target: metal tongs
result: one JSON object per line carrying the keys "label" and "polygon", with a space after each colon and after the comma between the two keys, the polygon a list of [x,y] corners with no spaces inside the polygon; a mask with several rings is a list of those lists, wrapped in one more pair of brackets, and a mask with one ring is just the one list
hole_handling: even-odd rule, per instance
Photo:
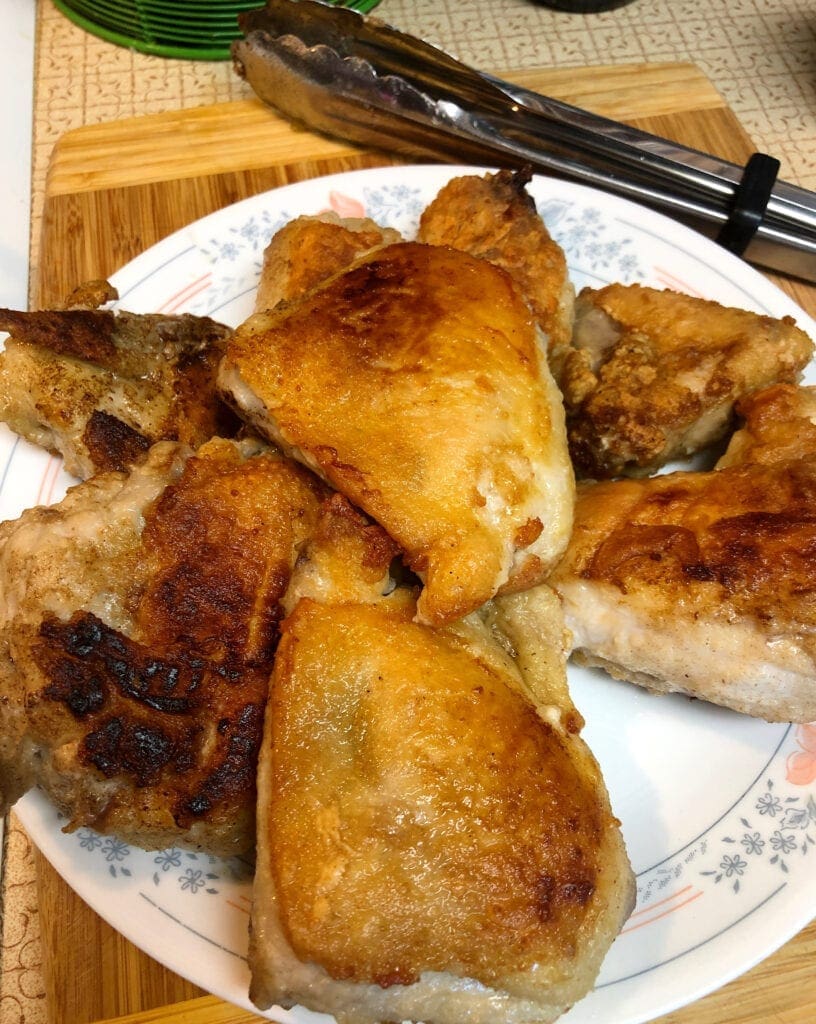
{"label": "metal tongs", "polygon": [[755,154],[743,167],[597,115],[477,71],[430,44],[367,16],[312,0],[267,0],[266,7],[238,16],[244,38],[233,43],[234,64],[260,98],[289,117],[332,136],[405,155],[513,167],[527,166],[613,192],[669,213],[714,237],[731,251],[765,267],[816,282],[816,193],[775,179],[780,163],[767,155]]}

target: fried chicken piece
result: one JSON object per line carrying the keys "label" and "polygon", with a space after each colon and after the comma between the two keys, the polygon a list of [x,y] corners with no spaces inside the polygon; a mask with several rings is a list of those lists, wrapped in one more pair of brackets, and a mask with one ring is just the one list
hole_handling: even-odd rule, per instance
{"label": "fried chicken piece", "polygon": [[737,403],[736,410],[745,423],[731,437],[727,450],[716,464],[718,469],[745,463],[760,463],[769,464],[816,457],[816,387],[809,387],[780,384],[753,393]]}
{"label": "fried chicken piece", "polygon": [[483,177],[473,175],[457,177],[444,186],[420,217],[418,241],[439,245],[448,245],[485,259],[505,269],[516,281],[548,340],[550,367],[558,380],[563,357],[571,342],[574,300],[574,288],[569,278],[566,257],[560,246],[551,236],[525,186],[530,180],[529,172],[503,170]]}
{"label": "fried chicken piece", "polygon": [[0,330],[11,334],[0,357],[0,419],[29,441],[63,455],[67,471],[82,479],[107,470],[124,470],[142,457],[156,440],[176,440],[195,448],[217,434],[228,436],[237,430],[237,422],[215,391],[215,372],[230,330],[208,318],[152,314],[144,315],[89,308],[87,304],[105,297],[96,283],[73,296],[71,309],[29,312],[0,310]]}
{"label": "fried chicken piece", "polygon": [[80,284],[66,298],[61,308],[68,310],[75,309],[97,309],[120,298],[118,291],[107,279],[94,279]]}
{"label": "fried chicken piece", "polygon": [[631,869],[597,764],[578,734],[582,723],[566,689],[563,623],[556,598],[546,588],[502,598],[456,626],[437,629],[416,623],[411,589],[383,590],[389,547],[363,523],[356,534],[354,512],[335,503],[321,537],[295,569],[290,594],[295,606],[282,625],[259,770],[258,847],[250,940],[251,996],[259,1007],[299,1004],[335,1015],[340,1024],[411,1020],[442,1024],[551,1021],[591,988],[603,957],[631,908],[634,890]]}
{"label": "fried chicken piece", "polygon": [[255,312],[272,309],[280,302],[299,298],[334,274],[346,269],[357,259],[367,256],[379,247],[402,241],[398,231],[380,226],[368,218],[342,218],[330,211],[314,216],[300,216],[290,221],[274,235],[264,252],[262,267],[255,304]]}
{"label": "fried chicken piece", "polygon": [[183,844],[226,855],[249,851],[254,845],[255,775],[270,673],[282,612],[280,604],[300,547],[316,522],[323,489],[308,473],[256,442],[213,440],[195,454],[171,441],[157,444],[130,474],[107,472],[71,489],[60,505],[32,509],[0,529],[0,811],[31,787],[39,784],[68,817],[70,830],[86,826],[150,849]]}
{"label": "fried chicken piece", "polygon": [[440,624],[466,615],[498,592],[525,587],[539,581],[566,546],[571,526],[573,479],[567,452],[560,396],[550,374],[535,323],[509,275],[488,263],[449,248],[403,243],[386,248],[285,309],[254,315],[235,332],[220,370],[219,385],[248,423],[314,470],[382,525],[406,553],[408,566],[426,582],[417,607],[420,621]]}
{"label": "fried chicken piece", "polygon": [[303,598],[324,604],[380,602],[384,597],[393,595],[392,602],[415,601],[418,589],[416,580],[402,572],[399,563],[400,549],[379,525],[368,519],[339,494],[332,491],[321,504],[318,519],[307,540],[301,547],[293,576],[280,604],[287,616]]}
{"label": "fried chicken piece", "polygon": [[613,284],[598,290],[584,289],[577,298],[574,349],[568,354],[561,382],[566,407],[570,451],[578,476],[598,479],[651,473],[673,459],[688,456],[723,438],[732,425],[734,402],[743,395],[777,382],[795,383],[813,353],[813,343],[789,316],[780,320],[678,293],[631,285]]}
{"label": "fried chicken piece", "polygon": [[780,385],[742,400],[739,407],[747,419],[744,431],[716,471],[675,473],[644,480],[608,481],[579,485],[575,529],[569,550],[550,580],[564,603],[567,626],[572,631],[575,659],[659,692],[678,691],[771,721],[809,722],[816,719],[816,435],[811,417],[816,399],[815,390]]}

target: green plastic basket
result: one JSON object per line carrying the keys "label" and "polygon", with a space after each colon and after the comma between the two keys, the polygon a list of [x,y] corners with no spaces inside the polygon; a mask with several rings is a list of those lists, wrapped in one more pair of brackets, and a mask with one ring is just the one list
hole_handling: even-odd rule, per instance
{"label": "green plastic basket", "polygon": [[[264,6],[262,0],[147,0],[54,0],[55,6],[74,23],[90,33],[113,43],[148,54],[171,58],[205,60],[225,60],[230,58],[230,43],[241,35],[237,20],[239,13]],[[364,12],[373,9],[380,0],[338,0],[337,5]]]}

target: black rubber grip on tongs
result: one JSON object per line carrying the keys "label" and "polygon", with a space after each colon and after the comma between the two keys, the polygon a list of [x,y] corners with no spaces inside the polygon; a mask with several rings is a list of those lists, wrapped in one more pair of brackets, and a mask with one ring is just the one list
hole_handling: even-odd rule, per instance
{"label": "black rubber grip on tongs", "polygon": [[747,162],[740,182],[736,189],[730,213],[716,240],[721,245],[736,255],[742,255],[755,235],[763,220],[781,164],[777,159],[761,153],[754,153]]}

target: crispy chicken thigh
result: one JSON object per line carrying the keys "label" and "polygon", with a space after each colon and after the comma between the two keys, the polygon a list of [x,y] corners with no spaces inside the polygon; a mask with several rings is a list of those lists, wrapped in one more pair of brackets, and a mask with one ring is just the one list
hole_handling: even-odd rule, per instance
{"label": "crispy chicken thigh", "polygon": [[463,616],[500,591],[524,588],[542,579],[569,539],[574,489],[567,449],[560,396],[549,372],[539,332],[511,277],[489,263],[446,247],[405,243],[387,247],[290,306],[253,316],[236,331],[220,369],[219,385],[250,425],[309,466],[382,525],[406,554],[408,564],[426,583],[417,607],[420,620],[438,624]]}
{"label": "crispy chicken thigh", "polygon": [[383,228],[368,218],[341,218],[332,211],[315,216],[301,216],[290,221],[275,234],[265,250],[255,305],[256,312],[274,308],[280,302],[298,298],[334,274],[348,268],[356,259],[364,257],[383,245],[399,242],[402,238],[396,230]]}
{"label": "crispy chicken thigh", "polygon": [[215,391],[215,373],[230,329],[209,319],[186,315],[136,314],[77,306],[64,310],[21,312],[0,309],[0,330],[11,333],[0,356],[0,420],[31,442],[63,455],[67,471],[83,480],[103,470],[122,470],[144,456],[151,444],[159,440],[176,440],[195,448],[217,434],[232,434],[238,425]]}
{"label": "crispy chicken thigh", "polygon": [[685,693],[768,720],[807,722],[816,719],[816,431],[813,424],[816,391],[778,385],[741,401],[739,408],[747,420],[718,468],[710,472],[673,473],[644,480],[621,480],[579,485],[575,529],[569,550],[550,580],[563,602],[577,662],[603,667],[615,677],[632,680],[654,691]]}
{"label": "crispy chicken thigh", "polygon": [[422,214],[418,234],[419,241],[437,245],[449,245],[490,261],[506,270],[516,281],[547,338],[550,364],[557,379],[564,354],[570,345],[573,321],[574,289],[569,277],[565,253],[550,234],[525,187],[530,174],[505,170],[494,174],[457,177],[444,186]]}
{"label": "crispy chicken thigh", "polygon": [[300,1004],[335,1015],[341,1024],[412,1020],[441,1024],[551,1021],[591,988],[603,957],[632,907],[633,877],[597,764],[579,736],[581,720],[566,690],[563,622],[557,600],[547,588],[501,598],[456,626],[437,629],[415,622],[414,592],[384,587],[391,552],[386,540],[335,500],[328,521],[295,569],[273,677],[259,772],[258,850],[251,933],[252,999],[260,1006]]}
{"label": "crispy chicken thigh", "polygon": [[282,612],[280,603],[300,547],[316,521],[322,486],[303,470],[257,443],[213,440],[195,454],[171,441],[157,444],[130,474],[107,472],[73,488],[58,506],[32,509],[0,527],[0,811],[31,787],[40,784],[69,819],[69,828],[88,826],[150,849],[183,844],[226,855],[251,850],[254,844],[255,772],[270,671]]}
{"label": "crispy chicken thigh", "polygon": [[578,476],[602,479],[623,475],[647,475],[675,458],[686,457],[723,438],[732,425],[734,402],[743,395],[776,382],[795,383],[813,353],[813,342],[787,317],[780,320],[674,292],[615,284],[597,290],[585,288],[577,298],[574,349],[569,353],[561,383],[566,406],[570,450]]}

